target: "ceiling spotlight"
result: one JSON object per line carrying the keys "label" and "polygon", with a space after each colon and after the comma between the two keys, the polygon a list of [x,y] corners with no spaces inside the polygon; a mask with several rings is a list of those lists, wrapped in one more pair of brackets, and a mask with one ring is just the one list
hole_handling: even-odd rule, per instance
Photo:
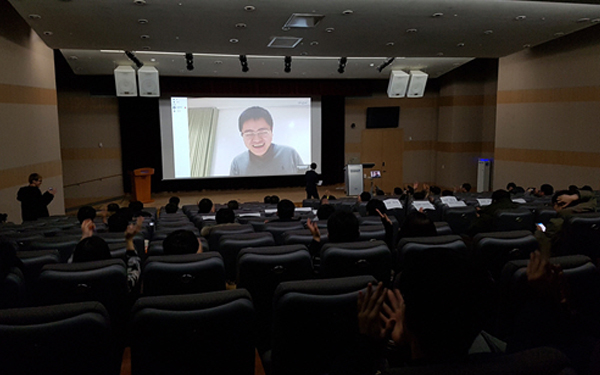
{"label": "ceiling spotlight", "polygon": [[341,57],[339,61],[338,73],[342,74],[345,72],[345,68],[347,63],[347,58],[345,57]]}
{"label": "ceiling spotlight", "polygon": [[149,21],[146,19],[138,19],[137,23],[138,22],[140,24],[147,24]]}
{"label": "ceiling spotlight", "polygon": [[250,12],[255,10],[256,9],[255,7],[251,5],[248,5],[244,7],[244,10]]}
{"label": "ceiling spotlight", "polygon": [[41,19],[41,16],[37,14],[29,14],[28,18],[29,17],[31,19],[38,20],[36,19]]}
{"label": "ceiling spotlight", "polygon": [[520,16],[516,16],[515,19],[515,20],[519,21],[527,19],[526,18],[526,16],[524,15],[518,15]]}
{"label": "ceiling spotlight", "polygon": [[392,64],[395,59],[395,57],[390,57],[376,68],[378,71],[379,72],[381,73],[383,70],[384,69],[391,64]]}
{"label": "ceiling spotlight", "polygon": [[133,52],[129,51],[125,51],[126,56],[133,62],[134,62],[137,67],[137,68],[141,68],[144,64],[135,56]]}
{"label": "ceiling spotlight", "polygon": [[246,55],[240,55],[239,58],[242,68],[242,72],[246,73],[247,71],[248,73],[249,69]]}
{"label": "ceiling spotlight", "polygon": [[291,56],[285,56],[284,61],[284,72],[286,73],[290,73],[291,71],[291,64],[292,60]]}
{"label": "ceiling spotlight", "polygon": [[193,59],[193,54],[188,52],[188,53],[185,54],[186,63],[186,67],[188,71],[190,71],[194,70]]}

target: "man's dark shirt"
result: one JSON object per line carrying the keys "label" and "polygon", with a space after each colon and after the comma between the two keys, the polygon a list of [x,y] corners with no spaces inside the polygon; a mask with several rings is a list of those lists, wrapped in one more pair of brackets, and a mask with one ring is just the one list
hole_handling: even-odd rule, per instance
{"label": "man's dark shirt", "polygon": [[35,220],[41,217],[48,217],[49,215],[47,205],[53,200],[54,196],[48,192],[42,194],[39,188],[34,186],[26,186],[19,189],[17,198],[21,203],[22,221],[28,221]]}

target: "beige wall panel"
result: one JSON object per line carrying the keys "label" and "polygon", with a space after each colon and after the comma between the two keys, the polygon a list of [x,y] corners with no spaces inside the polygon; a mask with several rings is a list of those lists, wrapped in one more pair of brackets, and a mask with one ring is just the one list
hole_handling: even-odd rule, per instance
{"label": "beige wall panel", "polygon": [[53,51],[44,44],[35,32],[31,31],[28,35],[21,36],[22,44],[18,44],[4,38],[0,37],[0,49],[2,56],[0,60],[0,83],[51,89],[55,88]]}
{"label": "beige wall panel", "polygon": [[405,141],[412,141],[435,140],[437,136],[437,127],[438,113],[437,108],[433,107],[415,108],[407,108],[401,107],[400,114],[400,120],[399,127],[404,129],[404,137]]}
{"label": "beige wall panel", "polygon": [[361,157],[360,152],[346,152],[345,155],[345,164],[355,164],[360,163]]}
{"label": "beige wall panel", "polygon": [[468,182],[474,186],[476,185],[477,169],[477,164],[479,156],[479,153],[459,153],[437,152],[436,169],[436,183],[441,186],[458,186],[464,182]]}
{"label": "beige wall panel", "polygon": [[494,168],[494,189],[504,188],[508,182],[514,182],[518,185],[525,187],[532,186],[539,186],[544,183],[550,183],[555,189],[566,189],[570,184],[574,184],[578,186],[586,185],[590,185],[596,190],[600,189],[600,168],[579,167],[558,165],[518,162],[496,160]]}
{"label": "beige wall panel", "polygon": [[497,109],[495,104],[494,106],[484,106],[482,109],[481,137],[481,140],[485,142],[495,142],[496,120],[496,113]]}
{"label": "beige wall panel", "polygon": [[591,152],[597,152],[600,148],[600,126],[597,126],[600,115],[600,103],[596,102],[579,103],[515,104],[506,105],[502,104],[498,105],[496,137],[496,147],[547,150],[557,150]]}
{"label": "beige wall panel", "polygon": [[435,161],[436,155],[435,151],[431,150],[409,151],[405,147],[405,151],[403,154],[403,183],[414,183],[415,181],[424,182],[426,181],[435,182]]}
{"label": "beige wall panel", "polygon": [[67,209],[78,205],[89,204],[115,197],[123,196],[123,186],[121,176],[118,177],[108,178],[101,181],[96,181],[76,186],[70,186],[65,188],[67,197],[66,200]]}
{"label": "beige wall panel", "polygon": [[481,141],[482,132],[483,110],[484,106],[472,107],[453,106],[455,107],[440,107],[439,111],[440,113],[439,117],[440,121],[438,133],[438,141],[453,142],[472,142]]}
{"label": "beige wall panel", "polygon": [[29,165],[44,161],[56,160],[60,159],[60,148],[57,111],[56,106],[44,106],[9,104],[0,104],[0,113],[2,113],[1,126],[4,136],[0,138],[0,152],[2,156],[2,169]]}
{"label": "beige wall panel", "polygon": [[120,148],[120,131],[119,124],[118,103],[116,98],[89,97],[87,93],[78,93],[82,96],[77,97],[72,94],[66,95],[59,93],[59,100],[60,125],[61,133],[61,142],[63,148],[83,147],[98,147],[98,143],[102,143],[104,147],[109,147]]}
{"label": "beige wall panel", "polygon": [[65,185],[69,185],[91,180],[117,175],[122,175],[122,167],[120,159],[107,159],[103,160],[63,160],[64,180]]}

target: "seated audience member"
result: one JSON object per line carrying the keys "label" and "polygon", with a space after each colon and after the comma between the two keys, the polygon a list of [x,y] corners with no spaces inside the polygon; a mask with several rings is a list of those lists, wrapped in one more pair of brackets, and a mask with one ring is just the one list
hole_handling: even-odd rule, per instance
{"label": "seated audience member", "polygon": [[523,187],[517,186],[514,182],[510,182],[509,184],[508,182],[506,189],[511,195],[522,194],[526,191],[522,188]]}
{"label": "seated audience member", "polygon": [[213,213],[214,211],[214,206],[213,202],[210,199],[206,198],[202,198],[198,203],[198,209],[199,207],[198,213]]}
{"label": "seated audience member", "polygon": [[472,188],[471,184],[467,183],[463,183],[459,189],[459,192],[466,193],[470,192]]}
{"label": "seated audience member", "polygon": [[272,195],[271,198],[271,204],[278,204],[280,200],[280,197],[276,195]]}
{"label": "seated audience member", "polygon": [[[525,194],[524,198],[529,201],[536,199],[534,198],[548,197],[552,196],[554,193],[554,188],[549,184],[542,184],[539,189],[533,188],[528,188]],[[576,186],[572,186],[577,190]]]}
{"label": "seated audience member", "polygon": [[239,202],[235,200],[229,200],[227,204],[228,208],[235,210],[239,209]]}
{"label": "seated audience member", "polygon": [[441,193],[441,188],[440,188],[437,186],[431,186],[430,189],[430,194],[432,195],[439,196]]}
{"label": "seated audience member", "polygon": [[593,192],[594,191],[592,187],[589,185],[585,185],[583,186],[578,190],[588,191]]}
{"label": "seated audience member", "polygon": [[321,198],[321,200],[325,199],[330,200],[336,200],[336,197],[330,194],[329,190],[326,190],[325,195],[324,194]]}
{"label": "seated audience member", "polygon": [[446,196],[454,196],[454,192],[450,190],[446,189],[441,192],[441,196],[445,197]]}
{"label": "seated audience member", "polygon": [[166,214],[172,214],[177,213],[178,209],[178,206],[172,203],[168,203],[165,207],[165,209],[164,209]]}
{"label": "seated audience member", "polygon": [[130,222],[133,218],[130,210],[122,208],[108,218],[107,223],[109,232],[124,232],[127,228]]}
{"label": "seated audience member", "polygon": [[436,228],[433,222],[428,218],[426,214],[418,211],[411,211],[407,216],[402,226],[399,231],[399,239],[405,238],[420,237],[425,237],[436,236],[437,234]]}
{"label": "seated audience member", "polygon": [[217,211],[215,217],[216,225],[203,227],[201,231],[201,235],[206,238],[210,236],[211,231],[216,228],[232,225],[239,225],[239,223],[235,223],[235,215],[234,211],[230,208],[222,208]]}
{"label": "seated audience member", "polygon": [[402,189],[403,188],[397,187],[395,187],[393,191],[394,195],[397,196],[402,196],[404,193]]}
{"label": "seated audience member", "polygon": [[116,203],[111,203],[107,205],[107,211],[111,214],[113,214],[117,212],[120,208],[120,206]]}
{"label": "seated audience member", "polygon": [[365,202],[365,203],[370,201],[371,199],[371,194],[368,192],[364,191],[359,195],[358,200],[358,202]]}
{"label": "seated audience member", "polygon": [[287,199],[282,199],[277,205],[277,219],[269,220],[267,222],[283,222],[296,221],[293,219],[295,211],[295,206],[293,202]]}
{"label": "seated audience member", "polygon": [[[359,223],[357,218],[352,212],[336,211],[330,215],[327,221],[328,239],[329,243],[334,243],[351,242],[356,241],[359,237]],[[307,226],[311,233],[313,238],[309,247],[309,251],[313,257],[319,257],[322,245],[321,241],[320,232],[316,222],[307,219]]]}
{"label": "seated audience member", "polygon": [[179,208],[180,200],[180,198],[176,196],[174,196],[169,199],[169,203],[174,205],[178,208]]}
{"label": "seated audience member", "polygon": [[168,235],[163,242],[164,255],[178,255],[189,254],[202,253],[202,245],[200,241],[192,231],[186,230],[176,230]]}
{"label": "seated audience member", "polygon": [[335,212],[335,208],[333,205],[327,204],[322,204],[317,211],[317,216],[320,221],[325,221]]}
{"label": "seated audience member", "polygon": [[[82,224],[82,238],[77,245],[69,262],[78,263],[111,259],[109,247],[105,240],[99,237],[94,236],[95,225],[91,219],[86,219]],[[136,234],[142,229],[143,217],[137,217],[136,223],[127,225],[124,234],[126,246],[126,251],[127,279],[129,290],[132,291],[138,283],[141,271],[141,261],[135,248],[133,240]]]}
{"label": "seated audience member", "polygon": [[272,196],[268,195],[264,197],[263,202],[266,204],[271,204],[271,197]]}
{"label": "seated audience member", "polygon": [[[493,282],[484,269],[473,264],[467,259],[444,249],[431,249],[416,253],[407,259],[406,267],[397,280],[397,288],[387,290],[380,282],[374,289],[370,284],[365,293],[358,292],[358,326],[360,335],[357,339],[355,351],[345,354],[343,360],[337,361],[331,374],[368,374],[385,373],[387,368],[446,363],[458,363],[467,360],[469,349],[476,337],[481,331],[492,306]],[[390,342],[394,348],[389,351]]]}
{"label": "seated audience member", "polygon": [[375,195],[380,196],[386,195],[385,194],[385,192],[376,185],[375,188]]}
{"label": "seated audience member", "polygon": [[[575,213],[596,212],[597,201],[594,192],[585,190],[570,191],[566,190],[561,190],[556,192],[552,198],[553,208],[557,211],[558,215],[556,218],[550,219],[545,232],[542,232],[539,227],[535,234],[540,244],[540,249],[545,257],[553,256],[566,255],[561,253],[561,248],[564,222]],[[598,259],[593,259],[595,263]]]}
{"label": "seated audience member", "polygon": [[378,199],[373,199],[368,202],[366,207],[367,215],[368,216],[380,216],[379,212],[385,214],[387,211],[385,204],[382,200]]}
{"label": "seated audience member", "polygon": [[414,200],[425,200],[427,197],[427,192],[423,190],[423,191],[414,192],[413,197]]}
{"label": "seated audience member", "polygon": [[84,222],[83,221],[87,219],[91,219],[93,221],[96,217],[96,209],[95,209],[91,206],[83,206],[78,210],[77,217],[77,218],[80,224]]}
{"label": "seated audience member", "polygon": [[498,211],[508,209],[514,209],[520,206],[512,201],[510,194],[505,190],[500,189],[493,192],[492,197],[492,202],[491,204],[480,209],[477,214],[477,218],[473,222],[469,230],[469,234],[473,236],[478,233],[489,232],[493,231],[493,224],[495,215]]}
{"label": "seated audience member", "polygon": [[146,211],[144,211],[144,206],[142,202],[140,201],[131,201],[128,207],[132,212],[134,217],[142,216],[143,217],[153,217],[151,216],[153,215]]}

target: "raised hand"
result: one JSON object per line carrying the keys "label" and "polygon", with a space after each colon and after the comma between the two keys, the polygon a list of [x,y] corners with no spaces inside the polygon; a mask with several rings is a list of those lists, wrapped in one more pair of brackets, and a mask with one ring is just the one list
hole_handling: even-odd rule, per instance
{"label": "raised hand", "polygon": [[374,339],[385,339],[393,326],[389,326],[383,321],[381,311],[386,295],[386,290],[381,281],[373,291],[372,284],[369,283],[365,294],[361,291],[359,292],[358,301],[358,318],[359,332]]}

